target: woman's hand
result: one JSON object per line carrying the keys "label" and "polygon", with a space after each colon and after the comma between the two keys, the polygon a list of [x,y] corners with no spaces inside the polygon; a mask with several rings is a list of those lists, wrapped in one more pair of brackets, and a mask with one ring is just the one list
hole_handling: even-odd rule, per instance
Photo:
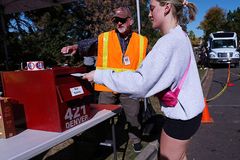
{"label": "woman's hand", "polygon": [[93,82],[94,80],[94,78],[95,70],[92,71],[88,73],[85,73],[83,77],[81,78],[88,80],[89,82]]}

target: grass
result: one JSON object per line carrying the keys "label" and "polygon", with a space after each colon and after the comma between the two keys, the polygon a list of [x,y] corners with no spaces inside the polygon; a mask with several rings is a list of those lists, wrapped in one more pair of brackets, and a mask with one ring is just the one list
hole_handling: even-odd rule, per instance
{"label": "grass", "polygon": [[206,69],[198,69],[199,74],[200,78],[201,80],[202,78],[206,72]]}

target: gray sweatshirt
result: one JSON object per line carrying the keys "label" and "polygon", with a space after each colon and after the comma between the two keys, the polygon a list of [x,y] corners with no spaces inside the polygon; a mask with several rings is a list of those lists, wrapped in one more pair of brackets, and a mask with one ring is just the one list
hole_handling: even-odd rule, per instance
{"label": "gray sweatshirt", "polygon": [[167,88],[174,89],[183,77],[184,73],[187,68],[189,61],[191,58],[190,67],[187,76],[184,82],[178,97],[179,102],[175,107],[171,107],[163,106],[161,108],[165,115],[170,118],[177,119],[186,120],[190,119],[194,117],[203,111],[204,105],[204,101],[202,89],[197,67],[192,48],[189,38],[179,25],[175,28],[170,30],[170,32],[159,39],[142,63],[140,67],[134,72],[130,71],[120,72],[115,72],[111,70],[96,70],[94,77],[95,83],[103,84],[105,85],[114,91],[121,93],[129,94],[133,97],[149,97]]}

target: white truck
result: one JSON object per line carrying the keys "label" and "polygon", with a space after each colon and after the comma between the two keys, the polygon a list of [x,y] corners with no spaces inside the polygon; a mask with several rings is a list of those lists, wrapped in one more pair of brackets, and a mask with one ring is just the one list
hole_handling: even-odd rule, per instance
{"label": "white truck", "polygon": [[219,31],[217,32],[211,33],[209,36],[208,44],[207,49],[208,47],[208,61],[209,65],[215,64],[226,63],[224,64],[229,63],[234,65],[234,67],[235,67],[239,65],[240,58],[240,54],[238,51],[238,45],[237,34],[234,32],[227,32]]}

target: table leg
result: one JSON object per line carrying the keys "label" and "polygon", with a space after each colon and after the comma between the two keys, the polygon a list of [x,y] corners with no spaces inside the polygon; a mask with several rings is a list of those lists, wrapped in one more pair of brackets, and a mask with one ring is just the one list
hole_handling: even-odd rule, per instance
{"label": "table leg", "polygon": [[114,118],[110,119],[112,120],[111,124],[112,128],[112,144],[114,156],[113,159],[116,160],[117,160],[117,155],[116,142],[115,131],[115,127]]}

